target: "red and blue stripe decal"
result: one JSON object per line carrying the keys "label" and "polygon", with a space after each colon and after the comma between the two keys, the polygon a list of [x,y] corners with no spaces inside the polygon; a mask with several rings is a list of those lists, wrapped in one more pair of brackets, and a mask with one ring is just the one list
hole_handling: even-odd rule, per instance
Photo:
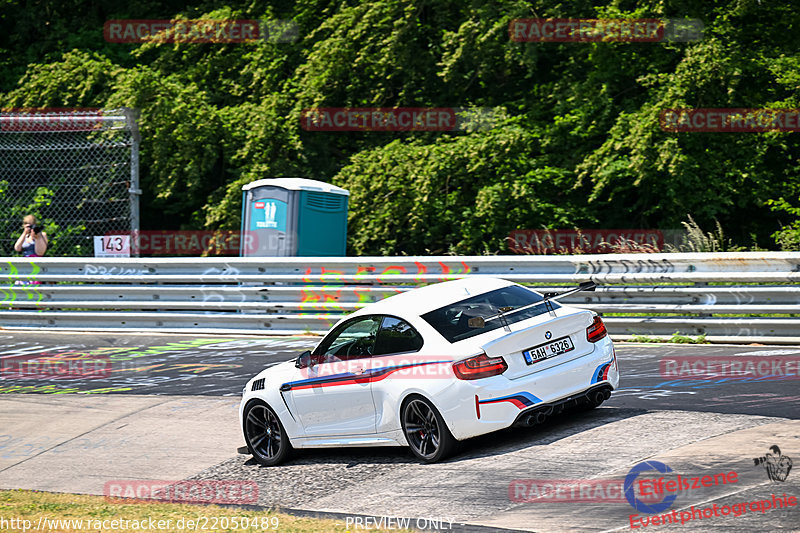
{"label": "red and blue stripe decal", "polygon": [[435,361],[419,363],[415,363],[371,369],[359,374],[349,372],[291,382],[282,385],[282,389],[288,386],[291,390],[360,384],[377,382],[387,378],[392,374],[398,371],[410,368],[443,363],[452,363],[452,361],[446,360],[444,361]]}
{"label": "red and blue stripe decal", "polygon": [[484,400],[478,400],[478,405],[484,405],[505,402],[510,402],[521,410],[543,401],[531,393],[523,392],[497,398]]}
{"label": "red and blue stripe decal", "polygon": [[606,381],[608,378],[608,374],[612,365],[613,361],[609,361],[598,366],[595,370],[592,377],[591,384],[597,383],[601,381]]}

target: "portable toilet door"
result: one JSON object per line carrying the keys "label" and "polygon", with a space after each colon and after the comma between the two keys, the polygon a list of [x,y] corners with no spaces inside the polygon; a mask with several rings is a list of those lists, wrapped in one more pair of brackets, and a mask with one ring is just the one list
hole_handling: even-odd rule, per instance
{"label": "portable toilet door", "polygon": [[348,191],[338,188],[323,191],[304,189],[299,191],[299,207],[297,245],[297,256],[344,256],[346,252],[347,220],[349,195]]}

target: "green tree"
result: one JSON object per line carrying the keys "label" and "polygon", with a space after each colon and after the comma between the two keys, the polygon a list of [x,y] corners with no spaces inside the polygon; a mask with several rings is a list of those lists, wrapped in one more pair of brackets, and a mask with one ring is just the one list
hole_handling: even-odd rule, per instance
{"label": "green tree", "polygon": [[[265,177],[301,176],[330,181],[351,189],[349,250],[353,253],[490,253],[506,251],[505,236],[514,228],[601,227],[678,227],[690,214],[702,228],[720,223],[735,244],[771,244],[800,227],[793,199],[800,198],[800,140],[792,133],[671,133],[660,128],[659,117],[665,109],[683,107],[800,108],[800,55],[794,30],[800,25],[800,12],[789,0],[682,0],[594,1],[377,0],[373,2],[300,0],[294,2],[207,0],[188,6],[173,0],[90,3],[83,0],[32,5],[14,0],[0,0],[0,22],[16,30],[0,35],[0,106],[136,107],[141,113],[142,216],[146,229],[238,228],[242,184]],[[305,108],[349,106],[502,108],[511,119],[491,130],[466,133],[310,132],[299,127]],[[511,19],[540,17],[635,18],[698,18],[705,24],[704,39],[685,43],[596,43],[512,42],[507,31]],[[102,37],[103,22],[113,19],[294,19],[300,36],[294,43],[108,43]]]}

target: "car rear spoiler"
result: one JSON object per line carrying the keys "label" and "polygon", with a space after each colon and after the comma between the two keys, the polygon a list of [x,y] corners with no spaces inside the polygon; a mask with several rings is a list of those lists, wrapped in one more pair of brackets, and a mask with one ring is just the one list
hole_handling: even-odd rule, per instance
{"label": "car rear spoiler", "polygon": [[515,308],[507,307],[500,308],[497,314],[486,317],[473,317],[468,320],[468,326],[471,328],[481,328],[485,327],[485,322],[491,320],[499,318],[503,321],[505,327],[509,328],[505,320],[504,313],[511,311],[520,311],[540,305],[544,302],[551,313],[554,311],[550,302],[578,292],[590,291],[594,291],[598,285],[592,281],[582,282],[577,287],[561,293],[550,292],[544,294],[544,299],[525,306]]}
{"label": "car rear spoiler", "polygon": [[544,294],[544,300],[556,300],[569,295],[579,292],[585,292],[595,291],[597,284],[591,280],[587,282],[581,282],[577,288],[571,289],[562,293],[558,293],[552,292]]}

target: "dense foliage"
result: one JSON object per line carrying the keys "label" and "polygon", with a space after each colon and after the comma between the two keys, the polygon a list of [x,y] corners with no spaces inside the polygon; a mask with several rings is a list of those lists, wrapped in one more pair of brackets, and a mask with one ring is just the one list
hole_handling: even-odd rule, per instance
{"label": "dense foliage", "polygon": [[[798,249],[800,239],[800,133],[669,133],[658,127],[660,110],[679,107],[800,108],[800,11],[792,0],[489,1],[439,0],[392,0],[200,1],[190,7],[174,0],[49,1],[0,0],[0,107],[134,107],[141,111],[142,218],[146,229],[239,228],[241,184],[264,177],[301,176],[332,182],[351,191],[349,250],[353,254],[478,253],[504,251],[509,230],[517,228],[680,228],[690,214],[702,228],[720,224],[737,244]],[[312,132],[299,127],[303,108],[342,107],[488,107],[501,109],[507,118],[492,129],[462,133]],[[538,17],[639,18],[697,18],[706,26],[703,40],[683,43],[520,43],[509,40],[509,20]],[[109,43],[103,39],[103,23],[110,19],[293,19],[298,25],[300,38],[291,43]]]}

